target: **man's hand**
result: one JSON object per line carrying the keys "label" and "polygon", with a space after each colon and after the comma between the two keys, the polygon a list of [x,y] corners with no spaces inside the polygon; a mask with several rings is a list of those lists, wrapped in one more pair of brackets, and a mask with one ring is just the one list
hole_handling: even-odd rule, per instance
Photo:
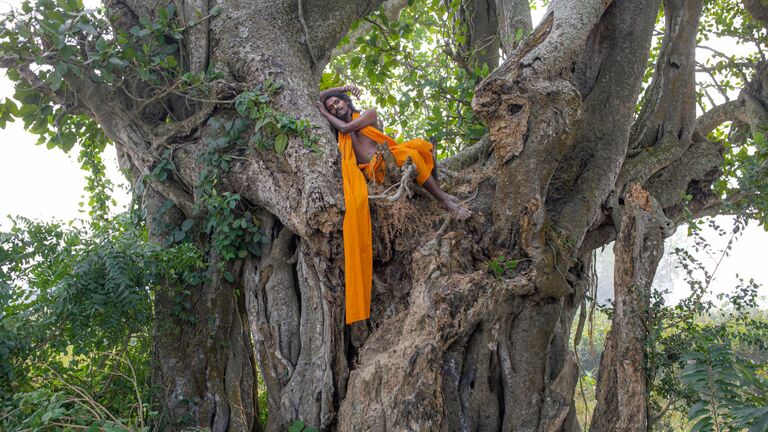
{"label": "man's hand", "polygon": [[349,92],[356,97],[359,98],[361,94],[361,89],[357,87],[358,86],[351,84],[349,84],[342,87],[342,91],[347,92]]}
{"label": "man's hand", "polygon": [[317,100],[316,105],[321,114],[327,118],[330,116],[332,116],[323,102]]}

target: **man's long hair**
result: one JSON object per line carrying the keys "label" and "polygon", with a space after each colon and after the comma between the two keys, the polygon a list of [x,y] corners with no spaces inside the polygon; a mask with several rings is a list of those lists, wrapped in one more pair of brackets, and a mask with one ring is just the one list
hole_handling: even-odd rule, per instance
{"label": "man's long hair", "polygon": [[[331,97],[335,97],[344,101],[353,112],[360,112],[354,105],[349,95],[345,93],[341,92],[332,92],[326,96],[322,101],[324,107],[327,99]],[[338,143],[338,131],[329,121],[329,126],[335,138]]]}

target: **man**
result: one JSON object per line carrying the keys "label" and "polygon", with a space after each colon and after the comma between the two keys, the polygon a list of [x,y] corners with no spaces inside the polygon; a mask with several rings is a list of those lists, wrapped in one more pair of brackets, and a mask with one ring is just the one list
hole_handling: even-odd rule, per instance
{"label": "man", "polygon": [[338,134],[337,139],[343,135],[351,136],[352,147],[357,163],[369,179],[373,178],[378,182],[383,181],[383,161],[376,153],[378,144],[387,143],[399,167],[410,157],[418,170],[417,182],[434,197],[442,207],[454,217],[460,220],[466,219],[472,214],[457,202],[456,198],[442,190],[432,174],[436,161],[434,160],[433,145],[419,138],[399,144],[375,127],[378,123],[377,112],[373,110],[367,110],[361,114],[354,107],[349,97],[343,92],[350,92],[358,98],[361,90],[352,84],[328,89],[321,92],[318,108]]}
{"label": "man", "polygon": [[432,174],[435,164],[432,145],[424,140],[416,139],[399,144],[376,128],[378,118],[375,110],[368,110],[360,114],[345,91],[359,97],[360,91],[354,84],[322,91],[316,106],[337,133],[341,162],[344,198],[346,210],[343,225],[343,232],[345,263],[345,290],[346,324],[370,318],[370,303],[372,279],[372,234],[366,177],[371,178],[380,183],[384,180],[384,160],[377,151],[377,144],[387,143],[399,167],[410,158],[418,170],[416,181],[435,197],[443,208],[459,220],[467,219],[472,213],[457,203],[455,198],[442,190]]}

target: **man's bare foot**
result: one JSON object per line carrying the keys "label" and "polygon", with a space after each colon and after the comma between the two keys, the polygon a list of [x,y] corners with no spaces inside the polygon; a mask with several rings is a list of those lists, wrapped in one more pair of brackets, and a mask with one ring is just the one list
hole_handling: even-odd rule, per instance
{"label": "man's bare foot", "polygon": [[469,218],[472,214],[469,210],[457,203],[450,199],[446,199],[445,201],[441,202],[441,206],[449,212],[449,214],[458,220],[465,220]]}

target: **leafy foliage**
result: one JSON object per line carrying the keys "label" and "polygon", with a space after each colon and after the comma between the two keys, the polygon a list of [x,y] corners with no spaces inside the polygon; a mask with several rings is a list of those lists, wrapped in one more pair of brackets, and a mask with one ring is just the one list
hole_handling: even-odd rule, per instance
{"label": "leafy foliage", "polygon": [[[689,417],[695,430],[740,430],[755,422],[753,418],[740,417],[740,424],[734,420],[745,413],[747,408],[768,408],[766,401],[747,397],[750,391],[746,382],[757,378],[768,365],[768,346],[765,342],[768,329],[765,313],[758,308],[758,287],[753,280],[740,280],[730,293],[718,295],[720,304],[714,302],[707,293],[720,261],[730,253],[736,233],[741,232],[743,220],[738,218],[730,233],[710,221],[711,225],[723,236],[729,235],[729,241],[716,258],[715,266],[706,266],[690,252],[679,248],[674,250],[691,294],[676,305],[666,306],[661,292],[653,292],[649,312],[649,333],[646,348],[646,369],[651,392],[650,406],[653,422],[668,423],[668,413],[676,411],[684,418]],[[698,230],[697,225],[693,225],[694,250],[712,252],[710,246]],[[707,369],[707,384],[699,381],[701,368]],[[733,387],[734,393],[724,393],[725,388],[738,381],[739,387]],[[728,371],[729,375],[720,377],[718,370]],[[705,407],[713,408],[707,411],[709,420],[705,420]],[[709,387],[705,393],[702,383]]]}
{"label": "leafy foliage", "polygon": [[[681,382],[696,395],[698,400],[689,410],[688,416],[694,423],[691,431],[738,431],[749,428],[750,432],[759,432],[768,429],[768,380],[765,376],[767,363],[760,365],[737,354],[733,342],[733,332],[725,326],[720,325],[702,329],[695,340],[699,343],[693,350],[682,357],[687,363],[680,377]],[[758,329],[765,335],[766,326],[764,322]]]}
{"label": "leafy foliage", "polygon": [[276,153],[281,154],[285,151],[289,140],[289,136],[296,136],[302,140],[304,146],[314,151],[319,151],[317,144],[319,137],[312,133],[313,127],[306,119],[296,119],[274,110],[270,105],[270,99],[281,87],[280,83],[273,82],[270,78],[258,84],[252,90],[246,91],[237,96],[235,103],[236,110],[242,117],[253,123],[250,141],[257,149],[273,149]]}
{"label": "leafy foliage", "polygon": [[768,143],[762,131],[753,132],[750,136],[745,136],[746,131],[742,128],[733,130],[734,139],[725,140],[724,131],[716,131],[713,135],[726,142],[723,167],[723,176],[715,183],[715,189],[724,200],[726,211],[740,214],[757,221],[768,231],[768,176]]}
{"label": "leafy foliage", "polygon": [[[397,21],[390,21],[381,8],[352,26],[351,32],[363,22],[373,23],[372,29],[368,34],[358,37],[352,50],[333,59],[324,73],[320,88],[328,88],[346,82],[364,83],[370,94],[368,103],[375,104],[382,113],[380,117],[393,121],[385,129],[389,134],[413,137],[426,135],[439,143],[440,150],[447,154],[453,154],[463,147],[473,143],[485,134],[486,128],[474,114],[470,106],[476,84],[489,73],[488,67],[467,65],[456,53],[460,51],[461,40],[457,40],[451,22],[453,9],[446,2],[439,0],[414,0],[410,6],[402,11]],[[340,42],[341,47],[350,42],[347,37]]]}
{"label": "leafy foliage", "polygon": [[288,432],[317,432],[317,429],[309,427],[306,427],[305,423],[301,420],[297,420],[290,425],[288,429]]}
{"label": "leafy foliage", "polygon": [[[202,256],[190,243],[166,249],[146,241],[145,228],[134,224],[129,215],[123,214],[105,221],[96,227],[43,223],[16,217],[10,230],[0,233],[0,388],[2,411],[0,429],[13,430],[65,422],[83,425],[84,418],[105,428],[123,421],[142,422],[149,419],[149,333],[152,323],[152,293],[156,288],[171,289],[200,279]],[[99,400],[98,416],[82,404],[84,396]]]}
{"label": "leafy foliage", "polygon": [[507,258],[503,256],[500,256],[495,258],[491,259],[486,262],[486,265],[489,271],[499,280],[503,277],[510,277],[514,276],[516,268],[517,268],[519,261],[511,258]]}
{"label": "leafy foliage", "polygon": [[[171,94],[182,94],[193,100],[205,100],[210,91],[210,84],[218,76],[212,68],[203,73],[184,72],[179,60],[179,47],[184,31],[195,23],[184,24],[176,18],[175,3],[157,9],[155,19],[142,18],[139,25],[127,31],[116,31],[102,9],[86,10],[80,0],[24,0],[20,10],[11,11],[0,20],[0,51],[10,79],[17,84],[13,99],[20,102],[20,107],[11,99],[5,100],[0,111],[0,126],[13,118],[23,119],[26,129],[40,137],[40,142],[68,151],[76,143],[88,138],[94,142],[98,141],[98,125],[84,114],[73,110],[79,89],[71,87],[71,83],[85,80],[99,84],[108,84],[117,92],[136,101],[139,112],[161,96]],[[29,77],[50,89],[44,92],[24,79]],[[141,89],[140,94],[134,94],[137,88]]]}

